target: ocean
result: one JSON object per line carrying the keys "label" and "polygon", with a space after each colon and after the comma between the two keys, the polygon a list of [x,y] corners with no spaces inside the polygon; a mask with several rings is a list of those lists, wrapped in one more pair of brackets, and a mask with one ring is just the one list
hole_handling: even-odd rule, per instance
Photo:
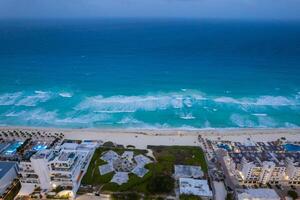
{"label": "ocean", "polygon": [[145,128],[154,129],[158,128],[173,129],[235,128],[300,127],[300,22],[272,21],[206,20],[182,19],[121,19],[19,20],[0,20],[0,125],[75,128]]}

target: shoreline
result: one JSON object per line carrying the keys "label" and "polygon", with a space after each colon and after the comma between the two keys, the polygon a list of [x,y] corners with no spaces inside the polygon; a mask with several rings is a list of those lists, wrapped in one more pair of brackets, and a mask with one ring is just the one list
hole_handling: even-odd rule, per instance
{"label": "shoreline", "polygon": [[300,128],[268,128],[264,129],[258,128],[254,128],[216,129],[186,130],[175,130],[157,129],[153,130],[149,129],[100,129],[95,128],[77,129],[54,128],[42,127],[7,126],[5,127],[0,127],[0,131],[5,130],[41,131],[48,132],[63,132],[65,139],[82,140],[96,140],[109,141],[126,146],[129,145],[133,145],[137,148],[146,149],[148,145],[165,145],[169,146],[173,145],[188,146],[199,146],[198,136],[200,135],[204,138],[215,140],[225,140],[242,142],[250,139],[254,141],[271,141],[283,137],[291,141],[300,141]]}

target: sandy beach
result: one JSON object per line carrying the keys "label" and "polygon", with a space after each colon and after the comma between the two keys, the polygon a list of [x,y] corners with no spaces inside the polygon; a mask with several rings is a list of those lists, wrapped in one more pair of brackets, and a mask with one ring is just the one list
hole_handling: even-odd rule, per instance
{"label": "sandy beach", "polygon": [[199,144],[198,137],[200,135],[205,138],[215,140],[223,140],[238,141],[242,142],[248,140],[249,138],[253,141],[272,141],[282,137],[284,137],[288,140],[293,141],[300,141],[300,129],[218,129],[180,130],[161,130],[157,129],[153,130],[135,129],[66,129],[46,128],[24,127],[1,127],[0,130],[12,130],[35,131],[54,133],[62,133],[65,135],[65,139],[84,140],[95,140],[110,141],[124,145],[133,145],[137,148],[145,149],[149,145],[181,145],[194,146]]}

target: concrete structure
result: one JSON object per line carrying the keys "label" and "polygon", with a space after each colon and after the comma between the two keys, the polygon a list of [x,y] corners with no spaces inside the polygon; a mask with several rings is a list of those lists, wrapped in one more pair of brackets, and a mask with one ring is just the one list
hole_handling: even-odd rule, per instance
{"label": "concrete structure", "polygon": [[238,196],[237,199],[240,200],[280,200],[280,198],[275,191],[276,190],[270,189],[247,189],[249,190],[245,190],[244,192],[237,195]]}
{"label": "concrete structure", "polygon": [[115,152],[111,150],[108,151],[103,153],[102,157],[100,158],[108,163],[100,166],[99,167],[99,171],[101,175],[104,175],[108,173],[113,172],[115,173],[111,181],[116,183],[120,185],[127,182],[129,180],[128,173],[132,173],[136,175],[141,178],[146,174],[149,170],[145,168],[145,165],[152,162],[149,158],[141,154],[135,156],[133,151],[126,151],[121,155],[119,155]]}
{"label": "concrete structure", "polygon": [[1,196],[12,183],[15,178],[17,178],[17,166],[16,162],[10,162],[0,161],[0,194]]}
{"label": "concrete structure", "polygon": [[239,143],[236,143],[226,150],[218,150],[224,152],[225,155],[223,159],[229,172],[234,176],[240,185],[257,185],[261,184],[263,185],[270,184],[277,185],[275,184],[288,185],[300,185],[300,152],[292,152],[286,151],[282,146],[273,144],[275,143],[270,143],[266,144],[261,142],[253,146],[245,146]]}
{"label": "concrete structure", "polygon": [[288,159],[287,160],[287,171],[286,169],[288,180],[289,180],[289,184],[296,185],[300,185],[300,160]]}
{"label": "concrete structure", "polygon": [[40,151],[33,155],[30,159],[25,161],[21,161],[19,165],[20,169],[21,181],[22,185],[31,184],[46,190],[50,191],[58,186],[61,186],[68,189],[74,194],[78,189],[80,185],[81,180],[87,169],[88,165],[97,146],[97,143],[83,143],[79,144],[75,143],[66,143],[60,146],[59,146],[54,149],[48,149]]}
{"label": "concrete structure", "polygon": [[122,185],[124,183],[128,182],[129,178],[128,176],[128,172],[116,172],[113,177],[111,181],[112,182],[119,184],[117,185]]}
{"label": "concrete structure", "polygon": [[180,178],[179,181],[179,185],[180,195],[184,194],[188,195],[192,195],[199,196],[203,199],[212,199],[213,197],[212,191],[209,188],[207,180],[202,180],[190,178]]}
{"label": "concrete structure", "polygon": [[182,165],[175,165],[174,168],[175,168],[174,171],[175,171],[174,175],[176,179],[183,178],[202,178],[204,174],[203,173],[200,166]]}

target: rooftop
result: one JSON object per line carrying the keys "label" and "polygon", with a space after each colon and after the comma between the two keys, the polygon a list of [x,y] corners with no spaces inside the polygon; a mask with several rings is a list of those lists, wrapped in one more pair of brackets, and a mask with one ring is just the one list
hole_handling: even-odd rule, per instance
{"label": "rooftop", "polygon": [[244,193],[238,194],[238,200],[280,200],[280,198],[275,191],[276,190],[270,189],[249,189],[242,192]]}
{"label": "rooftop", "polygon": [[175,165],[175,177],[178,178],[199,178],[203,177],[203,173],[200,166],[184,165]]}
{"label": "rooftop", "polygon": [[10,162],[0,161],[0,179],[2,179],[5,175],[11,168],[15,167],[16,163],[17,162]]}
{"label": "rooftop", "polygon": [[179,180],[180,190],[180,194],[190,194],[198,196],[211,197],[212,197],[212,192],[209,188],[207,180],[202,180],[190,178],[180,178]]}

